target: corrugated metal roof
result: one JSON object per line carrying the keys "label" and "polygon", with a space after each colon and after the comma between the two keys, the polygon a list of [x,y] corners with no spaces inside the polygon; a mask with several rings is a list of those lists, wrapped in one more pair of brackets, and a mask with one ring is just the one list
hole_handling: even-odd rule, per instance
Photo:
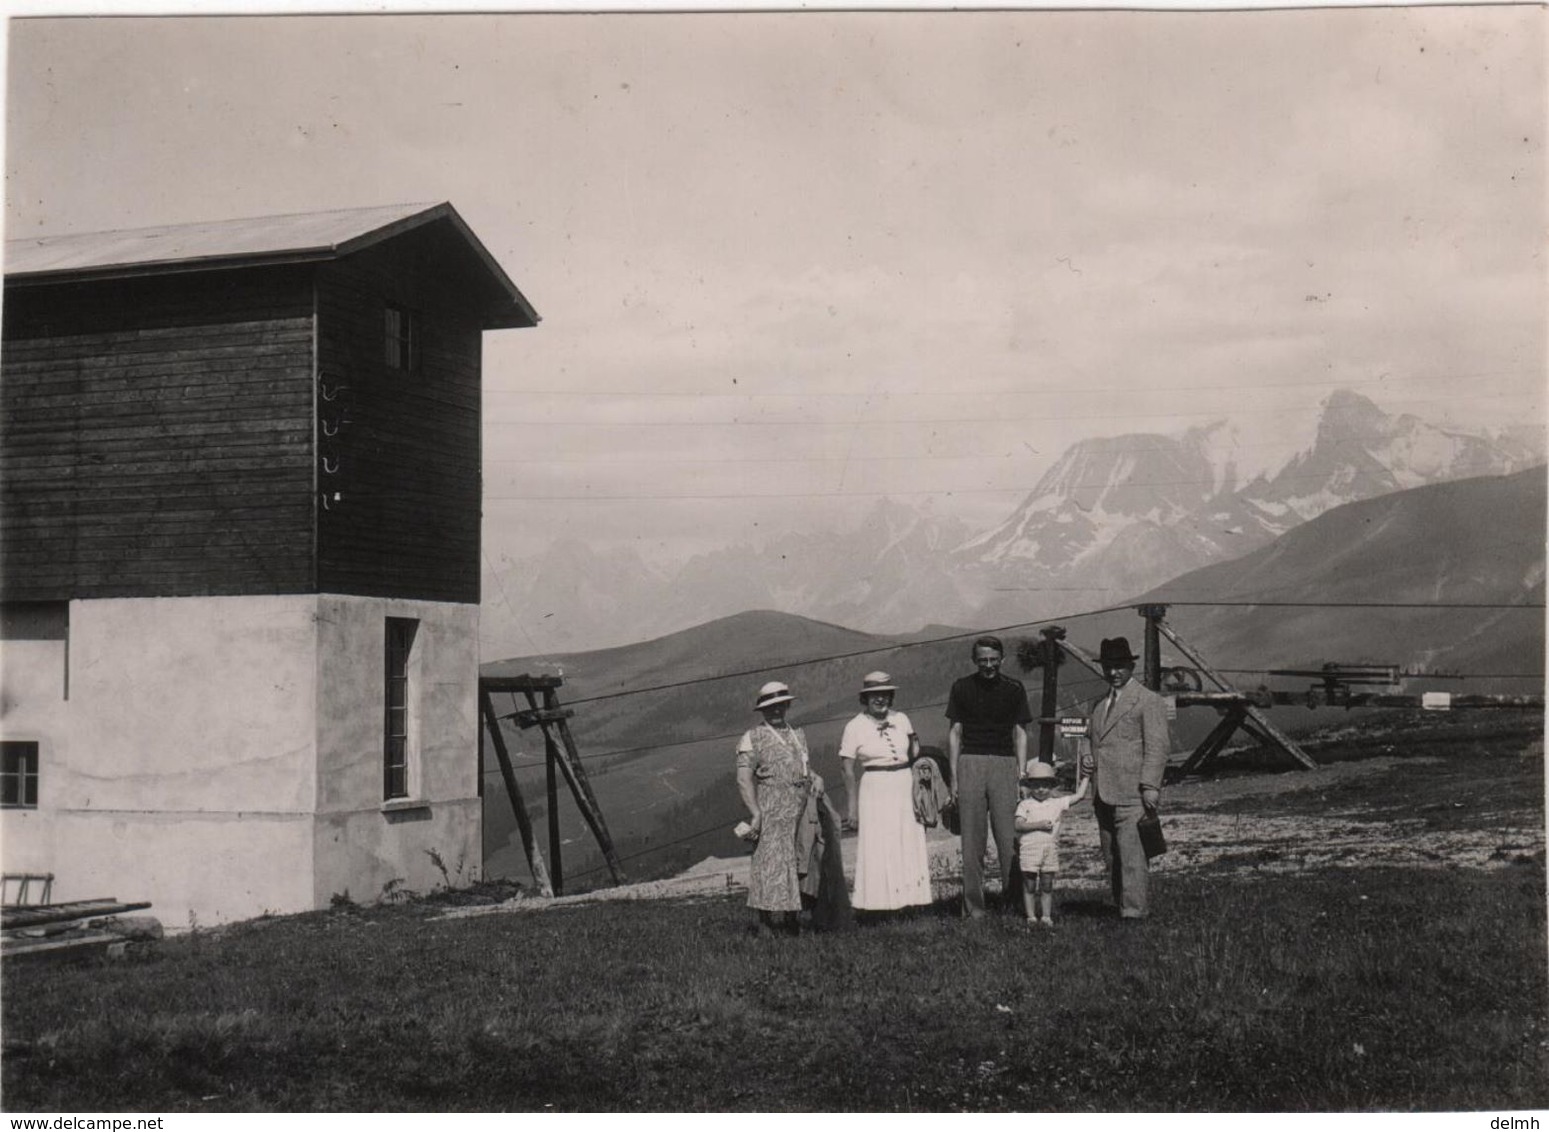
{"label": "corrugated metal roof", "polygon": [[5,275],[8,282],[70,278],[96,278],[334,258],[435,220],[448,218],[511,300],[515,310],[494,325],[532,325],[539,316],[449,203],[414,203],[68,235],[19,238],[5,241]]}

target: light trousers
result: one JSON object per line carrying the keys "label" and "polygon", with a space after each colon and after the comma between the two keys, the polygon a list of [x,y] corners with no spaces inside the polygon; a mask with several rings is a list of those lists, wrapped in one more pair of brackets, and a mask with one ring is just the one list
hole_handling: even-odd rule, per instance
{"label": "light trousers", "polygon": [[994,832],[1002,894],[1009,896],[1014,863],[1014,819],[1018,798],[1017,761],[1015,757],[965,754],[959,756],[956,781],[959,810],[965,911],[983,911],[985,906],[983,887],[983,860],[987,843],[987,832]]}
{"label": "light trousers", "polygon": [[1101,848],[1115,902],[1122,918],[1143,918],[1148,913],[1148,864],[1138,832],[1138,823],[1146,811],[1141,803],[1112,805],[1094,799],[1094,809],[1098,823]]}

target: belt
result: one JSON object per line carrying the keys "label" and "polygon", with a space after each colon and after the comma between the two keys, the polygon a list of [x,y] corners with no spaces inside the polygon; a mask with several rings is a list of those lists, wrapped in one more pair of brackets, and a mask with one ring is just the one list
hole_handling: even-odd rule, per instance
{"label": "belt", "polygon": [[890,771],[907,770],[911,768],[912,764],[905,762],[904,763],[886,764],[879,765],[875,764],[868,764],[863,767],[866,772],[881,771]]}

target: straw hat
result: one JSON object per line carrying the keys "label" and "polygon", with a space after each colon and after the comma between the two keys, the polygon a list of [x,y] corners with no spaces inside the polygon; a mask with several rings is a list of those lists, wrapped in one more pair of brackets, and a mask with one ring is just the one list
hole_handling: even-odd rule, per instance
{"label": "straw hat", "polygon": [[896,693],[897,687],[888,673],[880,671],[874,671],[863,677],[862,688],[858,696],[863,700],[873,693]]}
{"label": "straw hat", "polygon": [[794,698],[786,684],[776,681],[772,681],[767,683],[760,688],[754,710],[761,710],[777,704],[793,702]]}
{"label": "straw hat", "polygon": [[1023,774],[1023,781],[1053,781],[1058,778],[1055,769],[1051,764],[1041,761],[1036,761],[1029,763]]}

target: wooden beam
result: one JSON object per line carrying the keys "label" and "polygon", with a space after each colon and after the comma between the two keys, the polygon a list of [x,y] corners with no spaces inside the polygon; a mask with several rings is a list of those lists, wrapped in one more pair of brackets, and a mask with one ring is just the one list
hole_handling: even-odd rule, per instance
{"label": "wooden beam", "polygon": [[1171,692],[1164,689],[1160,694],[1174,699],[1178,707],[1207,706],[1226,708],[1238,706],[1249,706],[1270,707],[1276,702],[1272,695],[1238,691],[1224,692],[1199,692],[1189,691]]}
{"label": "wooden beam", "polygon": [[0,912],[0,928],[7,930],[96,918],[149,908],[151,904],[147,902],[120,902],[113,898],[88,900],[48,905],[5,906]]}
{"label": "wooden beam", "polygon": [[536,842],[533,829],[495,713],[487,690],[481,681],[479,696],[481,713],[493,745],[533,878],[542,895],[552,897],[554,892],[542,854]]}
{"label": "wooden beam", "polygon": [[556,675],[519,675],[499,677],[480,677],[480,684],[492,692],[524,693],[554,689],[563,685],[563,677]]}
{"label": "wooden beam", "polygon": [[[1306,769],[1317,769],[1319,765],[1288,736],[1273,725],[1257,706],[1247,705],[1243,707],[1246,717],[1243,725],[1253,724],[1272,745],[1280,748]],[[1189,647],[1164,620],[1158,619],[1157,624],[1158,631],[1167,637],[1196,667],[1213,681],[1222,691],[1231,692],[1237,691],[1218,674]]]}
{"label": "wooden beam", "polygon": [[[547,813],[547,826],[554,890],[557,895],[563,892],[562,842],[558,801],[557,772],[556,764],[559,760],[559,752],[549,727],[542,724],[542,732],[545,744],[545,782]],[[533,693],[529,688],[525,693],[530,703],[536,703]]]}
{"label": "wooden beam", "polygon": [[1206,767],[1226,745],[1232,735],[1243,722],[1244,714],[1240,708],[1234,707],[1226,712],[1223,717],[1178,770],[1179,776],[1202,772]]}
{"label": "wooden beam", "polygon": [[1055,739],[1056,723],[1055,718],[1058,714],[1058,671],[1062,657],[1057,643],[1065,636],[1065,630],[1057,625],[1040,630],[1043,640],[1040,644],[1042,660],[1042,686],[1041,715],[1039,721],[1039,736],[1038,759],[1052,765],[1055,760]]}
{"label": "wooden beam", "polygon": [[1106,683],[1106,676],[1101,667],[1091,656],[1067,640],[1062,639],[1058,642],[1061,648],[1095,675]]}
{"label": "wooden beam", "polygon": [[[582,812],[601,848],[615,883],[624,883],[625,876],[600,806],[592,790],[568,724],[563,717],[555,725],[561,739],[564,760],[560,763],[581,806]],[[559,709],[558,701],[553,688],[544,691],[545,708],[552,712]]]}
{"label": "wooden beam", "polygon": [[502,717],[514,720],[524,730],[547,723],[556,723],[574,716],[574,709],[551,709],[541,708],[517,711]]}
{"label": "wooden beam", "polygon": [[25,937],[8,936],[0,940],[0,952],[8,962],[31,955],[47,954],[100,948],[104,950],[127,942],[125,937],[116,933],[99,931],[89,931],[77,936],[64,936],[33,939]]}
{"label": "wooden beam", "polygon": [[1166,615],[1167,605],[1141,605],[1136,608],[1145,621],[1143,652],[1143,682],[1151,691],[1160,691],[1161,670],[1160,653],[1159,622]]}

